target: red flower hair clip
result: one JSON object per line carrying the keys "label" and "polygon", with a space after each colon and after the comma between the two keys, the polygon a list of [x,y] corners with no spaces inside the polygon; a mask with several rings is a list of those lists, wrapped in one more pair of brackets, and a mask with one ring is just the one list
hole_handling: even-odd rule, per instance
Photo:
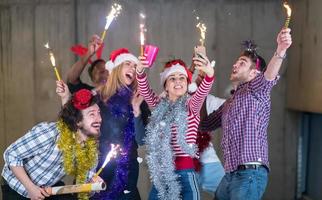
{"label": "red flower hair clip", "polygon": [[86,89],[82,89],[74,93],[74,95],[72,99],[73,106],[77,109],[79,110],[83,110],[89,107],[91,102],[91,100],[93,96],[91,92],[92,91],[90,91]]}

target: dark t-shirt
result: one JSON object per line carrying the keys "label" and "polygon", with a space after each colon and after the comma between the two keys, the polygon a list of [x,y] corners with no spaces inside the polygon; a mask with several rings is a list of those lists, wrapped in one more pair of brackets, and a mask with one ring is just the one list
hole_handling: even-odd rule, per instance
{"label": "dark t-shirt", "polygon": [[70,92],[73,94],[74,93],[81,89],[86,89],[90,90],[94,89],[94,87],[85,83],[84,83],[79,79],[78,81],[80,82],[76,84],[73,84],[69,82],[67,84],[68,87]]}

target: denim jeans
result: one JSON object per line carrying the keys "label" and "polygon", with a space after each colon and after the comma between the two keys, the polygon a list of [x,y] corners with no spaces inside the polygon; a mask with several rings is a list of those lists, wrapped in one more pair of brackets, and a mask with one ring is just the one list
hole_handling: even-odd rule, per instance
{"label": "denim jeans", "polygon": [[[178,173],[179,177],[178,181],[182,188],[181,193],[182,200],[200,200],[200,194],[198,186],[198,183],[195,171],[192,169],[189,169],[185,170],[177,170],[176,173],[177,175]],[[154,185],[153,185],[149,195],[149,200],[158,200],[157,193],[157,191]]]}
{"label": "denim jeans", "polygon": [[230,173],[226,173],[218,187],[215,195],[217,200],[257,200],[261,199],[266,188],[268,179],[268,170],[264,167],[260,167],[257,169],[253,169],[239,170]]}
{"label": "denim jeans", "polygon": [[225,172],[221,162],[213,162],[209,163],[204,163],[199,174],[199,183],[203,191],[211,193],[213,196],[217,188],[225,174]]}

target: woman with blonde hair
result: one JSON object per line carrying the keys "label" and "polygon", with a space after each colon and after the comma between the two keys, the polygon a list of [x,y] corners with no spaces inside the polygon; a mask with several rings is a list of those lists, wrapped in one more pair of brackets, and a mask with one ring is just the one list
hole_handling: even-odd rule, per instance
{"label": "woman with blonde hair", "polygon": [[[121,48],[112,52],[110,56],[110,60],[106,63],[106,67],[109,72],[109,76],[105,85],[101,86],[98,91],[101,99],[99,103],[102,118],[101,133],[99,140],[99,159],[98,168],[102,165],[109,150],[107,147],[111,144],[119,144],[122,149],[122,151],[117,158],[110,162],[104,169],[100,175],[104,180],[108,186],[106,191],[95,194],[91,199],[141,199],[137,187],[137,183],[139,168],[137,160],[137,143],[135,139],[137,133],[144,133],[142,121],[135,119],[140,113],[139,102],[138,106],[132,106],[133,95],[136,88],[135,69],[138,62],[138,59],[125,48]],[[139,126],[142,130],[137,130]]]}

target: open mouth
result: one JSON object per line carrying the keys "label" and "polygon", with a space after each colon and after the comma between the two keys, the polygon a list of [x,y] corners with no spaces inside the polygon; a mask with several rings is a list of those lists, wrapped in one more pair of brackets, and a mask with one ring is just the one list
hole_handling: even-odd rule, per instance
{"label": "open mouth", "polygon": [[130,81],[133,80],[134,76],[133,73],[126,73],[126,78],[130,80]]}
{"label": "open mouth", "polygon": [[238,73],[237,69],[233,69],[232,72],[232,74],[237,74]]}
{"label": "open mouth", "polygon": [[101,125],[101,123],[93,123],[91,126],[94,128],[99,130]]}
{"label": "open mouth", "polygon": [[174,85],[174,89],[182,89],[184,87],[180,85],[176,85],[175,87]]}

